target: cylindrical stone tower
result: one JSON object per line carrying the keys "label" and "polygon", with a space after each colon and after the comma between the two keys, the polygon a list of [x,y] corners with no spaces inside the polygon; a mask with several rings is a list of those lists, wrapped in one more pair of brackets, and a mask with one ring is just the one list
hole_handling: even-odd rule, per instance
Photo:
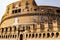
{"label": "cylindrical stone tower", "polygon": [[16,2],[15,2],[8,5],[6,9],[6,11],[2,18],[0,26],[0,39],[2,40],[6,40],[4,39],[9,40],[46,40],[44,39],[49,40],[56,40],[58,37],[60,40],[60,8],[59,7],[49,6],[37,6],[36,2],[34,1],[36,0],[21,0]]}

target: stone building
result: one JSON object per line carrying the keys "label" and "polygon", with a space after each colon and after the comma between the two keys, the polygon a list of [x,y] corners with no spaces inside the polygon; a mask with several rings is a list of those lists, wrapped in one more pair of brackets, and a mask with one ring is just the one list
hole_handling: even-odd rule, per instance
{"label": "stone building", "polygon": [[6,11],[1,20],[0,29],[0,40],[60,40],[60,8],[59,7],[49,6],[37,6],[36,2],[34,1],[36,0],[22,0],[15,2],[8,5],[6,9]]}

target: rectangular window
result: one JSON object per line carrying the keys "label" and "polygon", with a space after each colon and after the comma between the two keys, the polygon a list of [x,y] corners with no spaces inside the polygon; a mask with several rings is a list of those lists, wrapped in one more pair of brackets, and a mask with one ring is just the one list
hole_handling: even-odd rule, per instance
{"label": "rectangular window", "polygon": [[44,22],[41,22],[40,25],[40,29],[43,30],[44,28]]}
{"label": "rectangular window", "polygon": [[30,26],[28,24],[26,27],[26,30],[30,31]]}
{"label": "rectangular window", "polygon": [[21,12],[21,9],[18,9],[18,12]]}
{"label": "rectangular window", "polygon": [[14,26],[14,31],[16,31],[16,26]]}
{"label": "rectangular window", "polygon": [[48,22],[48,28],[51,29],[53,28],[53,24],[51,20]]}
{"label": "rectangular window", "polygon": [[33,30],[36,30],[36,26],[37,25],[33,24]]}
{"label": "rectangular window", "polygon": [[15,13],[17,13],[17,10],[15,10]]}

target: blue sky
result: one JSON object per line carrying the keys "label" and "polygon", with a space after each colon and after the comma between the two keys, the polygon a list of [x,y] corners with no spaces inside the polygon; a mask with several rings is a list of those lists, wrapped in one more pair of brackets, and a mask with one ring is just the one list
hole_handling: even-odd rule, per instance
{"label": "blue sky", "polygon": [[[60,7],[60,0],[35,0],[38,6],[43,5],[54,6]],[[2,16],[5,12],[6,10],[6,6],[11,3],[18,1],[20,0],[0,0],[0,21],[1,21]]]}

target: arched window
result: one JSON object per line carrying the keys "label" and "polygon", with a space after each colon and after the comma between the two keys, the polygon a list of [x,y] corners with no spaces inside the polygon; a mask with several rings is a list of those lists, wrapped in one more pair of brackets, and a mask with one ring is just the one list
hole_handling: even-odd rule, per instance
{"label": "arched window", "polygon": [[38,35],[39,34],[36,34],[36,39]]}
{"label": "arched window", "polygon": [[8,37],[9,39],[9,34]]}
{"label": "arched window", "polygon": [[7,39],[7,34],[6,37]]}
{"label": "arched window", "polygon": [[5,39],[5,34],[4,37]]}
{"label": "arched window", "polygon": [[31,36],[31,34],[29,34],[29,39]]}
{"label": "arched window", "polygon": [[39,39],[41,36],[41,32],[39,35]]}
{"label": "arched window", "polygon": [[45,37],[45,33],[43,33],[43,39]]}
{"label": "arched window", "polygon": [[23,25],[23,31],[25,31],[25,27]]}
{"label": "arched window", "polygon": [[18,9],[18,12],[21,12],[21,9]]}
{"label": "arched window", "polygon": [[19,11],[15,10],[15,14],[16,13]]}
{"label": "arched window", "polygon": [[60,36],[59,35],[58,31],[56,34],[56,37]]}
{"label": "arched window", "polygon": [[3,34],[2,37],[3,39]]}
{"label": "arched window", "polygon": [[27,25],[26,28],[26,30],[30,31],[30,25]]}
{"label": "arched window", "polygon": [[50,36],[50,33],[47,33],[47,38],[51,37]]}
{"label": "arched window", "polygon": [[52,38],[54,35],[54,33],[51,33]]}
{"label": "arched window", "polygon": [[32,38],[34,38],[34,34],[32,34]]}
{"label": "arched window", "polygon": [[28,36],[28,34],[26,34],[26,39]]}
{"label": "arched window", "polygon": [[10,35],[10,38],[12,38],[12,35]]}
{"label": "arched window", "polygon": [[44,22],[40,22],[40,29],[43,30],[44,30]]}
{"label": "arched window", "polygon": [[14,34],[13,37],[14,39]]}
{"label": "arched window", "polygon": [[16,31],[17,30],[15,25],[14,27],[14,31]]}
{"label": "arched window", "polygon": [[33,30],[36,30],[36,26],[37,25],[33,24]]}
{"label": "arched window", "polygon": [[15,35],[15,39],[17,36],[18,35]]}

